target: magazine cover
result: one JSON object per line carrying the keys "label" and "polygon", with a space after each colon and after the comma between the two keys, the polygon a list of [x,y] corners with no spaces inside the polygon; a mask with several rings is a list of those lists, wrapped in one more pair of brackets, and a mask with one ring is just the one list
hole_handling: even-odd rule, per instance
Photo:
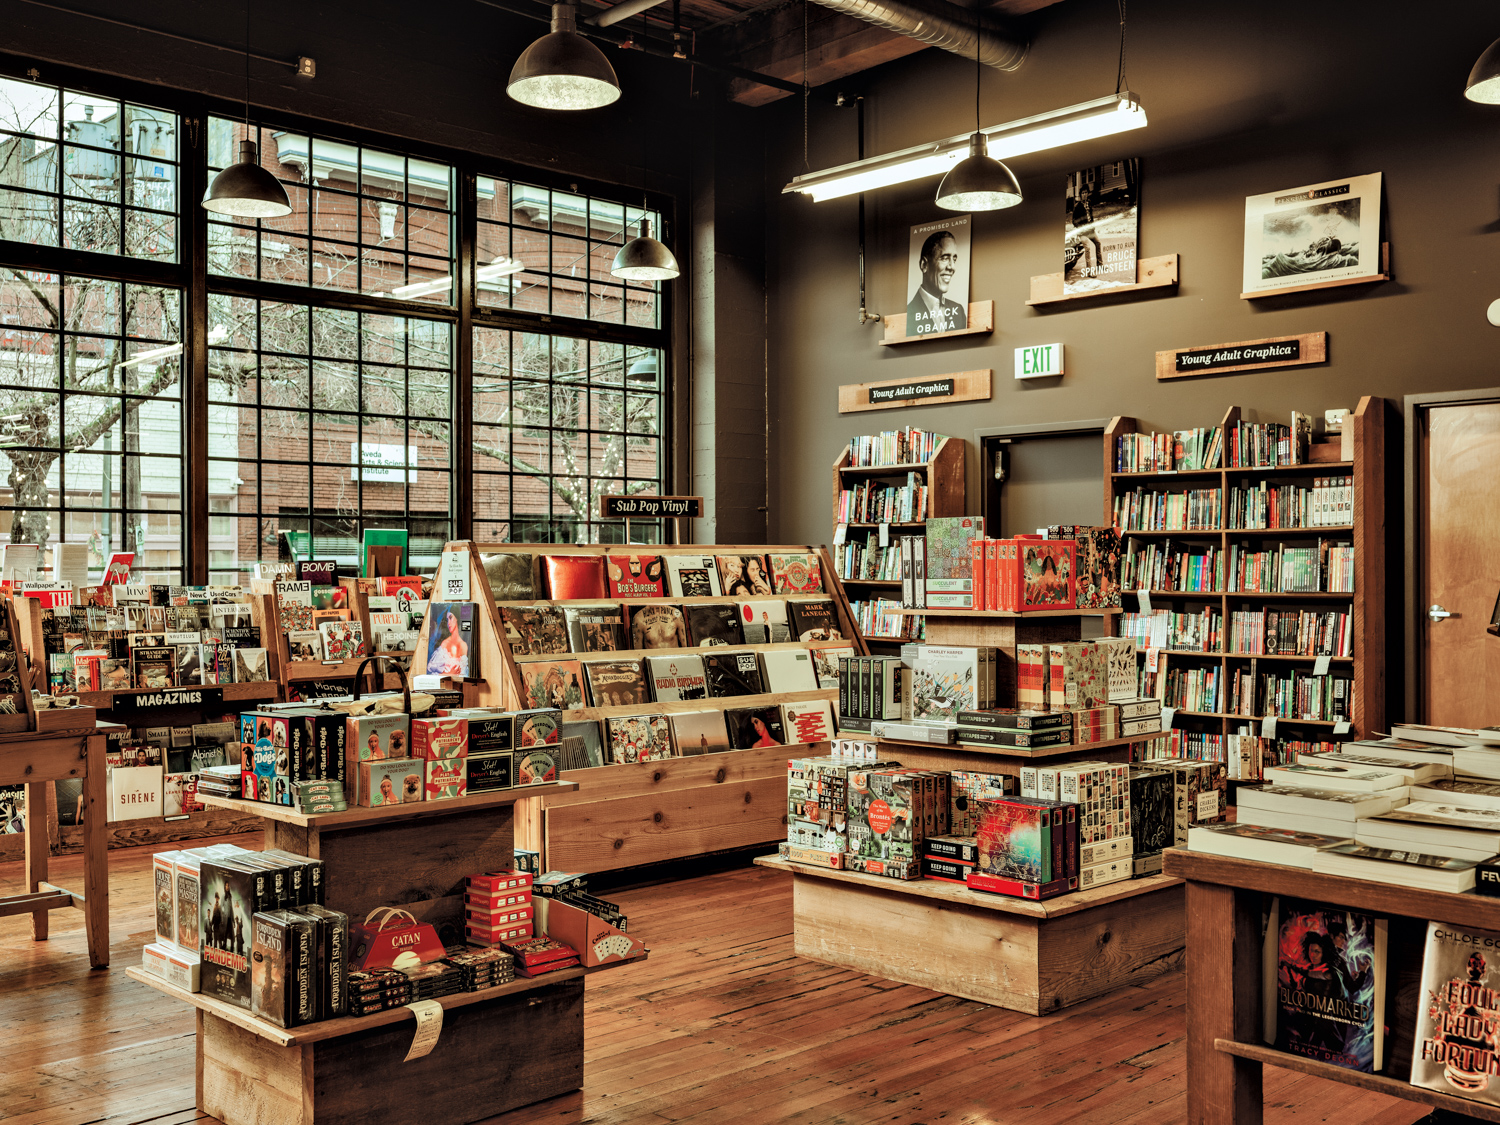
{"label": "magazine cover", "polygon": [[683,608],[692,644],[698,647],[742,644],[744,640],[737,607],[729,602],[719,603],[701,603],[688,605]]}
{"label": "magazine cover", "polygon": [[1246,197],[1243,292],[1264,293],[1325,281],[1372,277],[1381,275],[1381,173],[1374,173]]}
{"label": "magazine cover", "polygon": [[611,758],[612,762],[626,764],[672,757],[672,746],[668,718],[664,715],[613,716],[606,719],[609,737]]}
{"label": "magazine cover", "polygon": [[967,328],[967,310],[970,299],[970,253],[972,229],[971,216],[955,214],[930,222],[913,225],[910,229],[905,335],[910,337]]}
{"label": "magazine cover", "polygon": [[274,585],[279,624],[283,632],[295,630],[307,630],[312,628],[312,596],[311,583],[304,581],[277,581]]}
{"label": "magazine cover", "polygon": [[649,604],[625,607],[630,617],[629,647],[635,650],[690,647],[685,619],[681,608],[675,605]]}
{"label": "magazine cover", "polygon": [[774,592],[778,594],[814,594],[823,592],[820,559],[815,555],[804,553],[771,553],[768,557],[771,569]]}
{"label": "magazine cover", "polygon": [[679,597],[700,597],[723,596],[718,570],[713,556],[670,555],[665,557],[672,592]]}
{"label": "magazine cover", "polygon": [[1410,1080],[1413,1085],[1493,1105],[1500,1104],[1500,980],[1493,971],[1500,959],[1500,933],[1444,923],[1428,922]]}
{"label": "magazine cover", "polygon": [[430,624],[425,669],[428,674],[467,678],[478,675],[473,649],[476,605],[472,602],[432,602],[429,609]]}
{"label": "magazine cover", "polygon": [[1065,202],[1064,295],[1095,292],[1136,284],[1138,209],[1140,177],[1138,159],[1131,158],[1076,171],[1068,175]]}
{"label": "magazine cover", "polygon": [[1386,920],[1361,912],[1283,897],[1273,909],[1267,929],[1264,977],[1267,994],[1265,1008],[1266,1040],[1282,1051],[1368,1073],[1382,1067]]}
{"label": "magazine cover", "polygon": [[774,593],[769,573],[769,566],[764,555],[716,555],[715,560],[720,576],[723,593],[730,598],[738,598],[770,595]]}
{"label": "magazine cover", "polygon": [[610,555],[607,559],[608,590],[611,597],[630,598],[657,598],[667,596],[665,565],[661,555]]}
{"label": "magazine cover", "polygon": [[588,661],[583,663],[590,699],[595,707],[644,704],[649,701],[648,689],[640,659],[630,660]]}
{"label": "magazine cover", "polygon": [[571,710],[585,706],[582,664],[576,660],[519,662],[517,667],[521,675],[525,692],[524,708],[555,708],[559,710]]}
{"label": "magazine cover", "polygon": [[1064,609],[1075,608],[1076,543],[1072,541],[1021,540],[1022,573],[1022,611],[1045,609]]}
{"label": "magazine cover", "polygon": [[327,660],[346,660],[356,658],[367,654],[367,647],[362,631],[362,624],[357,621],[326,621],[319,624],[319,630],[322,639],[323,657]]}

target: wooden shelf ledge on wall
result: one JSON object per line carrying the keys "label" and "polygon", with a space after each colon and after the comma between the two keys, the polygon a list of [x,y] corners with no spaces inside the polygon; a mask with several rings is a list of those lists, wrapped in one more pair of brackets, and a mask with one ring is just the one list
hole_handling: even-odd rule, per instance
{"label": "wooden shelf ledge on wall", "polygon": [[1031,281],[1031,294],[1027,306],[1037,306],[1110,297],[1142,291],[1177,287],[1179,280],[1179,254],[1170,254],[1152,258],[1140,259],[1137,263],[1137,280],[1134,284],[1117,286],[1073,293],[1064,293],[1064,272],[1032,276]]}
{"label": "wooden shelf ledge on wall", "polygon": [[948,331],[907,336],[905,313],[883,317],[884,335],[880,342],[882,346],[895,346],[970,335],[988,334],[994,330],[994,301],[970,302],[967,307],[967,327]]}
{"label": "wooden shelf ledge on wall", "polygon": [[1373,275],[1323,281],[1263,291],[1240,293],[1241,300],[1255,300],[1355,285],[1372,284],[1394,280],[1394,274],[1390,267],[1390,244],[1382,241],[1380,273]]}

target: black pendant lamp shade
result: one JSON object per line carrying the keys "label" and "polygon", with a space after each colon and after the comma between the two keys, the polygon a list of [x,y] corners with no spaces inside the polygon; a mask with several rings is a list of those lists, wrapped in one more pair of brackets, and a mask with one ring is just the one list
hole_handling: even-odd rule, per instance
{"label": "black pendant lamp shade", "polygon": [[1472,101],[1487,104],[1500,104],[1500,40],[1497,40],[1482,54],[1472,69],[1466,82],[1465,97]]}
{"label": "black pendant lamp shade", "polygon": [[291,214],[293,209],[284,186],[258,162],[258,147],[256,142],[247,139],[240,142],[240,161],[222,170],[215,176],[201,204],[211,212],[237,217],[258,219],[279,217]]}
{"label": "black pendant lamp shade", "polygon": [[1022,200],[1021,189],[1014,175],[1006,165],[987,155],[987,144],[984,133],[975,131],[970,140],[970,153],[945,175],[938,188],[936,202],[939,207],[954,211],[988,211],[1004,209],[1019,204]]}
{"label": "black pendant lamp shade", "polygon": [[673,254],[664,244],[650,236],[650,219],[642,221],[641,235],[627,243],[617,252],[610,271],[613,276],[629,280],[646,281],[670,280],[679,276],[680,268]]}
{"label": "black pendant lamp shade", "polygon": [[621,96],[620,86],[613,68],[602,52],[576,31],[576,7],[570,3],[554,3],[552,7],[551,32],[531,44],[515,63],[507,85],[507,92],[514,100],[537,108],[568,111],[593,109],[611,104]]}

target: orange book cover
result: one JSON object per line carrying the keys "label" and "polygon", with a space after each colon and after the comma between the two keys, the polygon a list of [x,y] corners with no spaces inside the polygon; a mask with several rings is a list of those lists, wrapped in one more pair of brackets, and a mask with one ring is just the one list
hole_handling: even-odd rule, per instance
{"label": "orange book cover", "polygon": [[549,596],[552,600],[601,599],[606,597],[604,558],[594,555],[549,555],[542,558],[542,568]]}
{"label": "orange book cover", "polygon": [[971,608],[982,610],[985,605],[984,577],[985,539],[975,539],[970,541],[971,563]]}
{"label": "orange book cover", "polygon": [[998,596],[1000,589],[999,561],[1001,542],[995,539],[984,540],[985,548],[985,600],[983,608],[990,610],[999,610]]}

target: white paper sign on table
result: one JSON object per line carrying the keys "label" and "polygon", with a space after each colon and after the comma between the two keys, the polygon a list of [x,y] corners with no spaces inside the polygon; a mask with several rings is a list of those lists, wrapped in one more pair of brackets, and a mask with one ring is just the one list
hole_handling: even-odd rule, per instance
{"label": "white paper sign on table", "polygon": [[879,546],[884,547],[889,546],[890,536],[890,524],[882,522],[879,526]]}
{"label": "white paper sign on table", "polygon": [[444,1009],[437,1000],[419,1000],[405,1005],[414,1012],[417,1025],[411,1046],[403,1061],[408,1061],[425,1056],[431,1052],[438,1042],[442,1030]]}
{"label": "white paper sign on table", "polygon": [[464,551],[442,552],[432,600],[437,601],[459,602],[470,600],[469,555]]}

